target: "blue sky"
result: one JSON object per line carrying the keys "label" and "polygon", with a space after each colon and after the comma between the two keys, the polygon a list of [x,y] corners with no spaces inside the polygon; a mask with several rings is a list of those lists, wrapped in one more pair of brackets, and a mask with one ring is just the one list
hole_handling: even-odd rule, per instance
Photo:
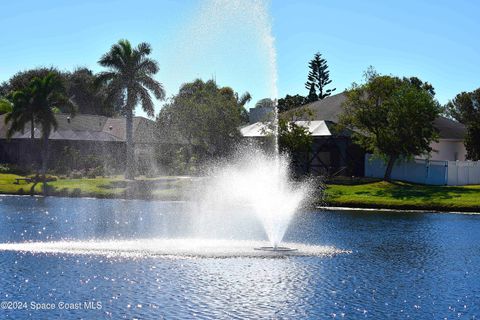
{"label": "blue sky", "polygon": [[[196,77],[207,79],[214,77],[220,85],[229,85],[239,92],[250,91],[255,101],[270,95],[267,84],[269,75],[265,67],[265,60],[248,25],[248,15],[214,24],[219,30],[212,31],[211,26],[201,33],[202,25],[197,23],[205,1],[189,0],[125,1],[115,0],[97,1],[88,0],[78,1],[34,1],[19,0],[2,2],[0,6],[0,81],[6,80],[17,71],[39,66],[54,66],[68,71],[83,65],[97,71],[102,70],[96,63],[101,55],[117,40],[125,37],[135,44],[143,40],[153,45],[153,57],[159,61],[161,70],[157,77],[165,86],[168,96],[175,94],[181,82],[191,81]],[[272,0],[268,5],[277,54],[279,97],[288,94],[307,94],[304,84],[306,78],[308,61],[316,51],[321,52],[328,61],[333,86],[339,91],[362,79],[362,72],[372,64],[380,73],[404,76],[416,76],[434,84],[439,102],[444,103],[460,92],[480,88],[480,41],[478,41],[480,2],[464,0],[387,1],[373,0],[366,1]],[[248,0],[241,0],[244,5],[238,9],[243,10],[249,7]]]}

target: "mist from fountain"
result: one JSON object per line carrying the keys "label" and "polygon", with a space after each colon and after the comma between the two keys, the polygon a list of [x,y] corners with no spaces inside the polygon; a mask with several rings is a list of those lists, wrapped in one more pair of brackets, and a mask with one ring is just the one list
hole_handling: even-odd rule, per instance
{"label": "mist from fountain", "polygon": [[[242,54],[260,62],[259,68],[253,68],[251,63],[245,70],[250,73],[250,77],[259,77],[266,76],[267,91],[274,104],[273,117],[270,129],[273,136],[273,153],[269,153],[258,148],[239,148],[235,156],[228,161],[213,165],[207,183],[202,185],[201,190],[197,190],[203,210],[200,214],[205,215],[211,214],[213,208],[219,208],[219,213],[228,216],[228,212],[239,211],[234,209],[240,205],[247,211],[253,210],[260,221],[272,246],[277,247],[281,241],[293,216],[305,199],[310,188],[307,183],[297,183],[290,180],[289,160],[286,155],[281,155],[279,149],[278,116],[277,102],[278,94],[277,81],[278,77],[277,66],[277,57],[267,0],[210,0],[202,4],[199,14],[192,22],[185,37],[186,46],[194,49],[186,52],[206,52],[223,44],[228,35],[229,50],[233,47]],[[243,40],[248,38],[248,43],[235,43]],[[216,61],[212,61],[213,68],[217,67]],[[217,55],[220,50],[213,50]],[[238,36],[234,34],[242,32]]]}
{"label": "mist from fountain", "polygon": [[291,220],[296,212],[304,202],[311,188],[307,182],[295,182],[290,179],[289,160],[286,155],[269,154],[258,148],[250,146],[240,148],[232,159],[212,166],[209,176],[197,192],[201,206],[204,210],[198,214],[205,215],[213,215],[217,213],[224,216],[224,223],[228,223],[230,213],[249,215],[253,212],[262,225],[270,243],[274,247],[279,246]]}

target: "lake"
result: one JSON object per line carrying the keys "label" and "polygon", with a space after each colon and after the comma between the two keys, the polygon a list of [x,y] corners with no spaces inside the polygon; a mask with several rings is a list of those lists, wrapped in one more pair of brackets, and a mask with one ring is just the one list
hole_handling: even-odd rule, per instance
{"label": "lake", "polygon": [[[252,218],[235,219],[236,214],[228,214],[228,224],[219,217],[208,219],[196,216],[190,203],[128,200],[1,196],[0,201],[0,244],[20,243],[17,250],[0,250],[0,295],[2,303],[1,319],[63,319],[67,318],[84,319],[244,319],[248,318],[309,319],[341,318],[352,319],[438,319],[449,318],[474,319],[480,316],[480,215],[470,214],[337,211],[306,211],[297,213],[283,240],[289,243],[326,249],[322,254],[259,256],[234,253],[230,255],[163,254],[155,251],[157,239],[172,239],[174,247],[176,240],[192,236],[198,237],[227,238],[233,242],[245,240],[262,241],[266,238],[261,226]],[[33,242],[40,242],[39,247],[58,241],[62,243],[49,251],[35,250]],[[94,251],[102,242],[112,246],[104,250]],[[89,244],[87,249],[78,246]]]}

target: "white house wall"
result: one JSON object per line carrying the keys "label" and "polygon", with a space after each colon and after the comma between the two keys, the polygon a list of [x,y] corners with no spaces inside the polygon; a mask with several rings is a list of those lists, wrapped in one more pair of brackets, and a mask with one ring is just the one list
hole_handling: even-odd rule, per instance
{"label": "white house wall", "polygon": [[456,160],[463,161],[466,159],[466,151],[463,140],[440,139],[439,142],[432,142],[431,146],[433,150],[430,155],[431,160],[456,161]]}

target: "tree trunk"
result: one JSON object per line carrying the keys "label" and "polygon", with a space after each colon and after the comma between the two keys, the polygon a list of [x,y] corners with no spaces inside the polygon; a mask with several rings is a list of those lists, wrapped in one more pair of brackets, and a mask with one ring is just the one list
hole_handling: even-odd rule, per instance
{"label": "tree trunk", "polygon": [[42,158],[42,167],[41,171],[43,183],[43,193],[45,197],[47,194],[47,188],[46,175],[48,159],[48,152],[49,142],[48,135],[45,134],[43,138]]}
{"label": "tree trunk", "polygon": [[35,158],[34,154],[34,150],[36,149],[35,141],[34,128],[34,115],[32,114],[30,119],[31,125],[30,132],[31,130],[30,149],[30,154],[28,158],[27,157],[28,165],[30,165],[37,170],[37,174],[39,166],[38,163]]}
{"label": "tree trunk", "polygon": [[31,141],[33,142],[35,138],[34,133],[34,118],[33,114],[32,114],[30,122],[31,122]]}
{"label": "tree trunk", "polygon": [[386,181],[391,181],[391,175],[393,168],[394,165],[397,158],[398,157],[394,155],[390,155],[389,158],[386,169],[384,177],[385,182]]}
{"label": "tree trunk", "polygon": [[126,120],[126,164],[125,179],[132,180],[134,179],[135,175],[134,153],[133,130],[133,113],[132,106],[127,105]]}

